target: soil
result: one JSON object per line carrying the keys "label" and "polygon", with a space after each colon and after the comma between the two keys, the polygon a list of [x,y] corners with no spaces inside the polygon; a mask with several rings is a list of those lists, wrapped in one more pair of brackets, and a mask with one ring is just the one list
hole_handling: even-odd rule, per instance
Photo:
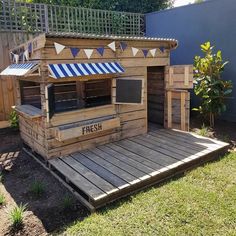
{"label": "soil", "polygon": [[[2,167],[3,180],[0,184],[0,193],[4,195],[6,199],[6,203],[4,206],[0,206],[0,235],[20,235],[28,236],[47,235],[53,232],[59,231],[76,220],[83,220],[89,213],[87,209],[80,204],[70,192],[39,164],[32,158],[22,151],[22,142],[19,134],[17,131],[10,129],[2,129],[0,132],[0,138],[1,142],[0,147],[0,174]],[[232,123],[221,121],[216,121],[216,128],[209,130],[208,135],[231,143],[231,147],[235,150],[236,138],[236,123]],[[22,227],[17,229],[12,228],[9,218],[9,211],[15,206],[21,204],[19,203],[27,204],[27,210],[24,215],[24,219]],[[33,194],[30,190],[32,185],[36,180],[43,184],[43,193],[38,197]],[[199,131],[202,125],[201,119],[196,118],[191,119],[191,130],[197,132]],[[72,206],[67,209],[63,209],[63,199],[68,195],[72,200]]]}
{"label": "soil", "polygon": [[[29,236],[45,235],[57,231],[76,220],[82,219],[89,214],[86,208],[80,204],[70,192],[61,184],[46,170],[32,158],[22,151],[22,144],[19,133],[17,131],[9,129],[2,129],[0,132],[0,165],[2,169],[3,180],[0,184],[0,193],[4,195],[6,199],[6,203],[4,206],[0,206],[0,235],[20,235]],[[24,215],[24,219],[22,227],[15,229],[11,227],[11,223],[9,219],[9,213],[14,206],[21,204],[27,204],[27,210]],[[41,195],[37,196],[31,191],[32,185],[36,180],[43,184],[43,192]],[[70,197],[72,203],[69,208],[65,209],[63,203],[65,196]]]}

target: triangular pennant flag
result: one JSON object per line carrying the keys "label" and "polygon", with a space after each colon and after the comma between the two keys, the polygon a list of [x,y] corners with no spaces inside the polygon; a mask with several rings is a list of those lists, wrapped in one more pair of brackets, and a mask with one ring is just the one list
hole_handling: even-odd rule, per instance
{"label": "triangular pennant flag", "polygon": [[100,48],[96,48],[97,51],[102,57],[104,53],[104,47],[98,47]]}
{"label": "triangular pennant flag", "polygon": [[88,59],[90,59],[92,55],[93,51],[93,49],[84,49],[84,51]]}
{"label": "triangular pennant flag", "polygon": [[149,51],[154,58],[155,56],[157,48],[156,50],[156,48],[154,49],[149,50]]}
{"label": "triangular pennant flag", "polygon": [[127,47],[127,44],[124,42],[120,42],[120,47],[123,52]]}
{"label": "triangular pennant flag", "polygon": [[80,50],[81,49],[77,48],[71,47],[73,48],[70,48],[71,53],[74,58],[76,57]]}
{"label": "triangular pennant flag", "polygon": [[116,47],[115,42],[114,40],[113,42],[107,45],[107,46],[113,50],[114,51],[116,51]]}
{"label": "triangular pennant flag", "polygon": [[159,47],[160,50],[163,54],[165,50],[165,47]]}
{"label": "triangular pennant flag", "polygon": [[137,52],[138,54],[139,49],[134,47],[131,47],[133,55],[134,56],[136,56]]}
{"label": "triangular pennant flag", "polygon": [[147,57],[148,51],[147,49],[142,49],[143,54],[145,58]]}
{"label": "triangular pennant flag", "polygon": [[66,47],[64,45],[54,42],[55,49],[57,54],[58,54]]}
{"label": "triangular pennant flag", "polygon": [[32,51],[32,43],[29,43],[28,46],[28,52],[31,53],[32,53],[33,49]]}
{"label": "triangular pennant flag", "polygon": [[24,54],[23,59],[24,60],[25,58],[28,62],[29,58],[29,52],[27,48],[26,51],[25,49],[23,56]]}
{"label": "triangular pennant flag", "polygon": [[19,55],[15,54],[14,55],[14,61],[17,65],[19,61]]}

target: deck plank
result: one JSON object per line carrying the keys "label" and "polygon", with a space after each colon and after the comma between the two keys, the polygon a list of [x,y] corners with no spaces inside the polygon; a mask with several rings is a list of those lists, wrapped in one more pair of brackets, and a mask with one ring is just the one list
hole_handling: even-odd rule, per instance
{"label": "deck plank", "polygon": [[[151,176],[141,170],[137,168],[138,164],[136,163],[134,163],[128,159],[123,157],[122,155],[114,151],[108,147],[104,146],[101,146],[97,148],[90,151],[92,151],[96,154],[115,165],[129,173],[134,176],[142,180],[142,179],[146,178],[151,177]],[[119,159],[120,158],[122,159]]]}
{"label": "deck plank", "polygon": [[72,183],[87,194],[93,199],[96,200],[100,198],[105,197],[107,194],[102,191],[77,172],[71,168],[65,163],[58,158],[59,159],[52,159],[50,160],[50,164],[60,172],[62,172],[65,177],[69,179]]}
{"label": "deck plank", "polygon": [[127,163],[132,166],[138,169],[146,174],[147,174],[153,171],[154,169],[149,167],[141,162],[138,161],[138,160],[130,158],[127,158],[128,156],[121,153],[114,149],[114,144],[109,144],[105,145],[98,148],[101,148],[111,155],[112,155],[121,161],[124,161],[122,162]]}
{"label": "deck plank", "polygon": [[130,184],[133,184],[140,181],[134,176],[120,168],[113,164],[105,160],[97,155],[91,151],[90,150],[87,150],[79,152],[84,155],[88,158],[94,162],[96,162],[98,165],[102,166],[108,170],[115,175],[119,176],[121,178],[125,181]]}
{"label": "deck plank", "polygon": [[189,155],[187,153],[187,155],[185,154],[184,156],[180,154],[171,148],[171,145],[168,146],[168,148],[166,148],[166,145],[164,145],[149,138],[148,137],[150,136],[142,136],[144,135],[136,137],[134,138],[136,139],[131,139],[140,144],[145,146],[163,154],[175,159],[175,160],[172,161],[181,160],[185,157]]}
{"label": "deck plank", "polygon": [[124,155],[128,158],[129,158],[141,163],[146,166],[153,171],[157,169],[162,168],[162,166],[150,160],[139,155],[128,150],[123,146],[119,146],[119,143],[117,142],[113,143],[111,143],[110,142],[109,147],[118,152]]}
{"label": "deck plank", "polygon": [[118,191],[118,188],[115,187],[105,180],[83,165],[79,162],[75,160],[72,156],[67,156],[67,157],[60,159],[63,161],[73,169],[83,176],[99,188],[107,194],[114,193],[112,192]]}
{"label": "deck plank", "polygon": [[118,188],[121,189],[126,187],[130,185],[125,181],[112,173],[105,168],[97,164],[89,159],[85,156],[79,152],[77,153],[71,154],[71,156],[84,165],[92,171],[101,177],[105,179],[105,180],[113,185]]}
{"label": "deck plank", "polygon": [[139,154],[146,158],[154,161],[163,167],[170,165],[177,161],[177,160],[172,158],[168,156],[158,152],[152,149],[146,147],[138,143],[134,142],[134,139],[130,140],[130,139],[122,141],[121,140],[120,144],[133,152],[137,154]]}

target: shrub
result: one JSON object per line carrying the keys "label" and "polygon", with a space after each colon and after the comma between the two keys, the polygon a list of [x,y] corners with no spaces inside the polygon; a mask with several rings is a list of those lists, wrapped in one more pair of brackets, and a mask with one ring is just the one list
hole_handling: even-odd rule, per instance
{"label": "shrub", "polygon": [[19,127],[19,118],[15,110],[13,109],[11,113],[10,114],[10,124],[12,128],[14,128],[18,129]]}
{"label": "shrub", "polygon": [[221,113],[226,111],[226,107],[225,102],[226,98],[231,94],[232,90],[232,83],[230,80],[226,81],[221,79],[221,75],[224,70],[225,66],[229,62],[223,62],[221,50],[216,53],[213,52],[214,46],[211,46],[210,42],[207,42],[201,45],[201,49],[204,54],[204,57],[196,56],[194,60],[194,72],[195,70],[194,79],[195,84],[194,89],[195,94],[201,98],[201,105],[197,108],[192,109],[199,111],[203,115],[209,118],[210,126],[214,127],[215,116],[220,115]]}
{"label": "shrub", "polygon": [[17,228],[18,227],[22,225],[23,223],[24,213],[26,210],[27,205],[26,204],[24,205],[21,203],[20,205],[13,208],[10,212],[10,217],[9,217],[11,221],[13,227]]}
{"label": "shrub", "polygon": [[6,201],[5,196],[4,195],[0,193],[0,206],[4,205]]}
{"label": "shrub", "polygon": [[42,182],[38,181],[34,181],[31,186],[30,189],[31,192],[37,197],[41,196],[43,193],[45,189],[44,190],[44,186]]}
{"label": "shrub", "polygon": [[210,131],[209,127],[205,126],[205,124],[203,124],[201,128],[202,129],[199,129],[197,133],[202,136],[209,137],[210,135]]}
{"label": "shrub", "polygon": [[68,195],[67,195],[63,198],[62,202],[62,206],[64,210],[71,209],[72,209],[72,207],[74,203],[73,198]]}

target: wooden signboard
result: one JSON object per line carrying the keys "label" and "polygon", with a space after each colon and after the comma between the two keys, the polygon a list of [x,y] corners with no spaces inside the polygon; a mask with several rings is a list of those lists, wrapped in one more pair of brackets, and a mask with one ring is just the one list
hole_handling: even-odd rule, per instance
{"label": "wooden signboard", "polygon": [[66,140],[84,136],[91,134],[97,133],[103,131],[120,127],[120,118],[114,118],[110,119],[101,121],[87,123],[84,125],[68,128],[64,128],[62,127],[56,128],[55,133],[55,138],[59,141],[64,141]]}

